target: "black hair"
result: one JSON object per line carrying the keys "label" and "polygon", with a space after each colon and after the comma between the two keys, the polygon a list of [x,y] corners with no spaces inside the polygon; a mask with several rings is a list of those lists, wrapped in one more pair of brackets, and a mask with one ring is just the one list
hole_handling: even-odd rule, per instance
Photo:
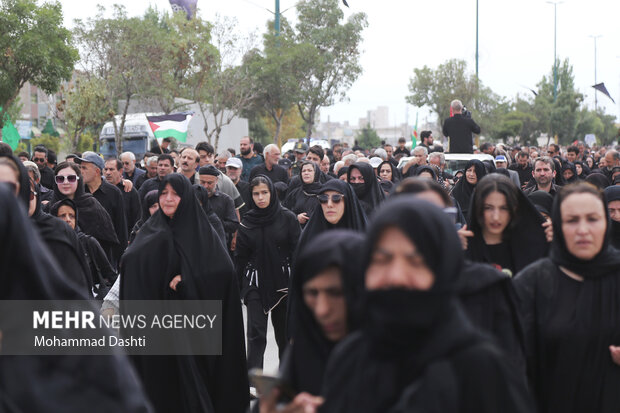
{"label": "black hair", "polygon": [[325,153],[324,152],[323,148],[319,145],[314,145],[308,149],[308,153],[312,153],[316,155],[322,160]]}
{"label": "black hair", "polygon": [[576,154],[580,153],[579,152],[579,148],[576,146],[570,146],[567,148],[567,152],[572,152]]}
{"label": "black hair", "polygon": [[18,157],[23,157],[21,156],[28,158],[26,159],[30,160],[30,154],[29,156],[28,152],[23,151],[18,154]]}
{"label": "black hair", "polygon": [[251,182],[250,183],[250,193],[252,192],[253,188],[261,184],[265,184],[268,188],[269,187],[269,183],[267,179],[263,176],[258,176],[254,178],[253,178]]}
{"label": "black hair", "polygon": [[162,142],[172,143],[170,142],[172,142],[172,138],[171,137],[168,137],[164,138]]}
{"label": "black hair", "polygon": [[420,133],[420,137],[422,141],[426,138],[430,137],[432,135],[432,131],[428,130],[425,130]]}
{"label": "black hair", "polygon": [[398,140],[399,143],[406,143],[406,139],[404,137],[400,137]]}
{"label": "black hair", "polygon": [[45,153],[46,158],[48,155],[48,150],[45,146],[39,145],[37,145],[33,150],[33,155],[36,151],[37,152]]}
{"label": "black hair", "polygon": [[171,155],[167,154],[162,154],[158,156],[158,163],[163,160],[167,160],[169,161],[171,166],[174,166],[174,159]]}
{"label": "black hair", "polygon": [[55,164],[57,163],[57,156],[55,151],[51,149],[48,149],[47,157],[47,161],[50,163]]}
{"label": "black hair", "polygon": [[215,153],[214,147],[210,144],[208,142],[202,141],[204,142],[200,142],[195,146],[196,151],[200,151],[202,150],[206,152],[210,155]]}
{"label": "black hair", "polygon": [[106,163],[110,161],[115,161],[115,165],[117,170],[121,171],[123,166],[122,163],[119,159],[114,158],[110,158],[104,161],[106,162]]}
{"label": "black hair", "polygon": [[73,169],[80,180],[82,179],[80,167],[77,164],[65,161],[64,161],[60,163],[54,168],[54,175],[58,175],[58,172],[63,169],[68,168],[69,168]]}
{"label": "black hair", "polygon": [[508,177],[499,174],[493,173],[482,178],[477,185],[473,195],[473,212],[480,223],[484,223],[484,202],[491,193],[497,192],[505,196],[506,202],[510,215],[510,221],[509,228],[512,229],[516,223],[517,211],[517,207],[519,203],[518,193],[519,189],[515,185]]}

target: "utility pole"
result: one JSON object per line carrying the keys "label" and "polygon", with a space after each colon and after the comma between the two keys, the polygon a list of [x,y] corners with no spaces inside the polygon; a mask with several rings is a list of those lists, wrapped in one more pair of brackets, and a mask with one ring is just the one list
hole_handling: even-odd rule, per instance
{"label": "utility pole", "polygon": [[279,36],[280,32],[280,0],[275,0],[275,30],[276,36]]}
{"label": "utility pole", "polygon": [[475,60],[476,82],[478,87],[479,73],[479,0],[476,0],[476,41]]}
{"label": "utility pole", "polygon": [[558,78],[557,51],[557,5],[563,3],[563,1],[546,1],[554,6],[554,103],[557,99]]}
{"label": "utility pole", "polygon": [[[603,35],[590,35],[589,37],[593,38],[594,42],[594,82],[595,86],[598,82],[597,81],[597,38],[601,37]],[[595,102],[595,111],[597,111],[597,92],[596,88],[594,92]]]}

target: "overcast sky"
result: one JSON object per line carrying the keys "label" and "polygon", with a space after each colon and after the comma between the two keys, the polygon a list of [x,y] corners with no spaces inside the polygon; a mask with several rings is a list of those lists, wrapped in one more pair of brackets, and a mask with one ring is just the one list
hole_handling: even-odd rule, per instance
{"label": "overcast sky", "polygon": [[[348,0],[351,9],[342,6],[346,16],[359,10],[367,13],[369,24],[363,35],[362,56],[361,60],[364,71],[348,93],[349,101],[321,110],[322,120],[349,121],[356,125],[358,118],[366,116],[366,110],[389,105],[391,123],[404,123],[408,110],[409,124],[413,124],[418,111],[421,124],[428,116],[428,112],[406,104],[407,86],[414,69],[427,65],[433,68],[451,58],[465,59],[471,71],[475,70],[475,0],[447,0],[439,1],[417,0]],[[531,94],[525,87],[535,88],[542,76],[550,72],[553,64],[554,6],[543,0],[479,0],[479,69],[481,81],[501,95],[513,97],[518,93]],[[620,117],[620,26],[616,21],[620,11],[620,2],[616,0],[567,0],[557,6],[557,54],[560,59],[568,58],[573,65],[576,86],[586,97],[587,105],[594,107],[594,40],[588,36],[601,35],[597,42],[597,81],[605,83],[616,104],[599,92],[598,102],[608,113]],[[275,0],[198,0],[199,16],[212,21],[217,14],[237,17],[241,31],[263,33],[267,20],[274,16],[266,9],[273,10]],[[124,3],[129,15],[140,15],[150,4],[161,10],[170,10],[169,0],[85,0],[61,0],[67,26],[72,27],[74,19],[95,16],[97,3],[108,7],[115,3]],[[293,6],[297,0],[281,0],[281,11]],[[288,19],[295,19],[295,8],[284,12]]]}

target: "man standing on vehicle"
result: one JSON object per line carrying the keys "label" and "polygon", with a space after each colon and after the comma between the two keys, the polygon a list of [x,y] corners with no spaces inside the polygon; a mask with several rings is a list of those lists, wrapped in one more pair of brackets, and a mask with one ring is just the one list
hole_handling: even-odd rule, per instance
{"label": "man standing on vehicle", "polygon": [[453,116],[445,120],[442,129],[443,135],[449,137],[449,153],[473,153],[472,142],[472,133],[480,134],[480,128],[473,120],[468,112],[463,115],[463,105],[460,100],[453,100],[451,103],[451,107],[453,114]]}

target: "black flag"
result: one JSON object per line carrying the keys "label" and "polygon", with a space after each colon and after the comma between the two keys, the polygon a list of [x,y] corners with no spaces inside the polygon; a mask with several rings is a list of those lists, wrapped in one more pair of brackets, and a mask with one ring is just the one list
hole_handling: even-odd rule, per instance
{"label": "black flag", "polygon": [[347,7],[349,7],[349,6],[346,0],[343,0],[343,4]]}
{"label": "black flag", "polygon": [[595,89],[599,91],[611,99],[613,103],[615,103],[614,99],[613,99],[603,83],[599,83],[592,86]]}

